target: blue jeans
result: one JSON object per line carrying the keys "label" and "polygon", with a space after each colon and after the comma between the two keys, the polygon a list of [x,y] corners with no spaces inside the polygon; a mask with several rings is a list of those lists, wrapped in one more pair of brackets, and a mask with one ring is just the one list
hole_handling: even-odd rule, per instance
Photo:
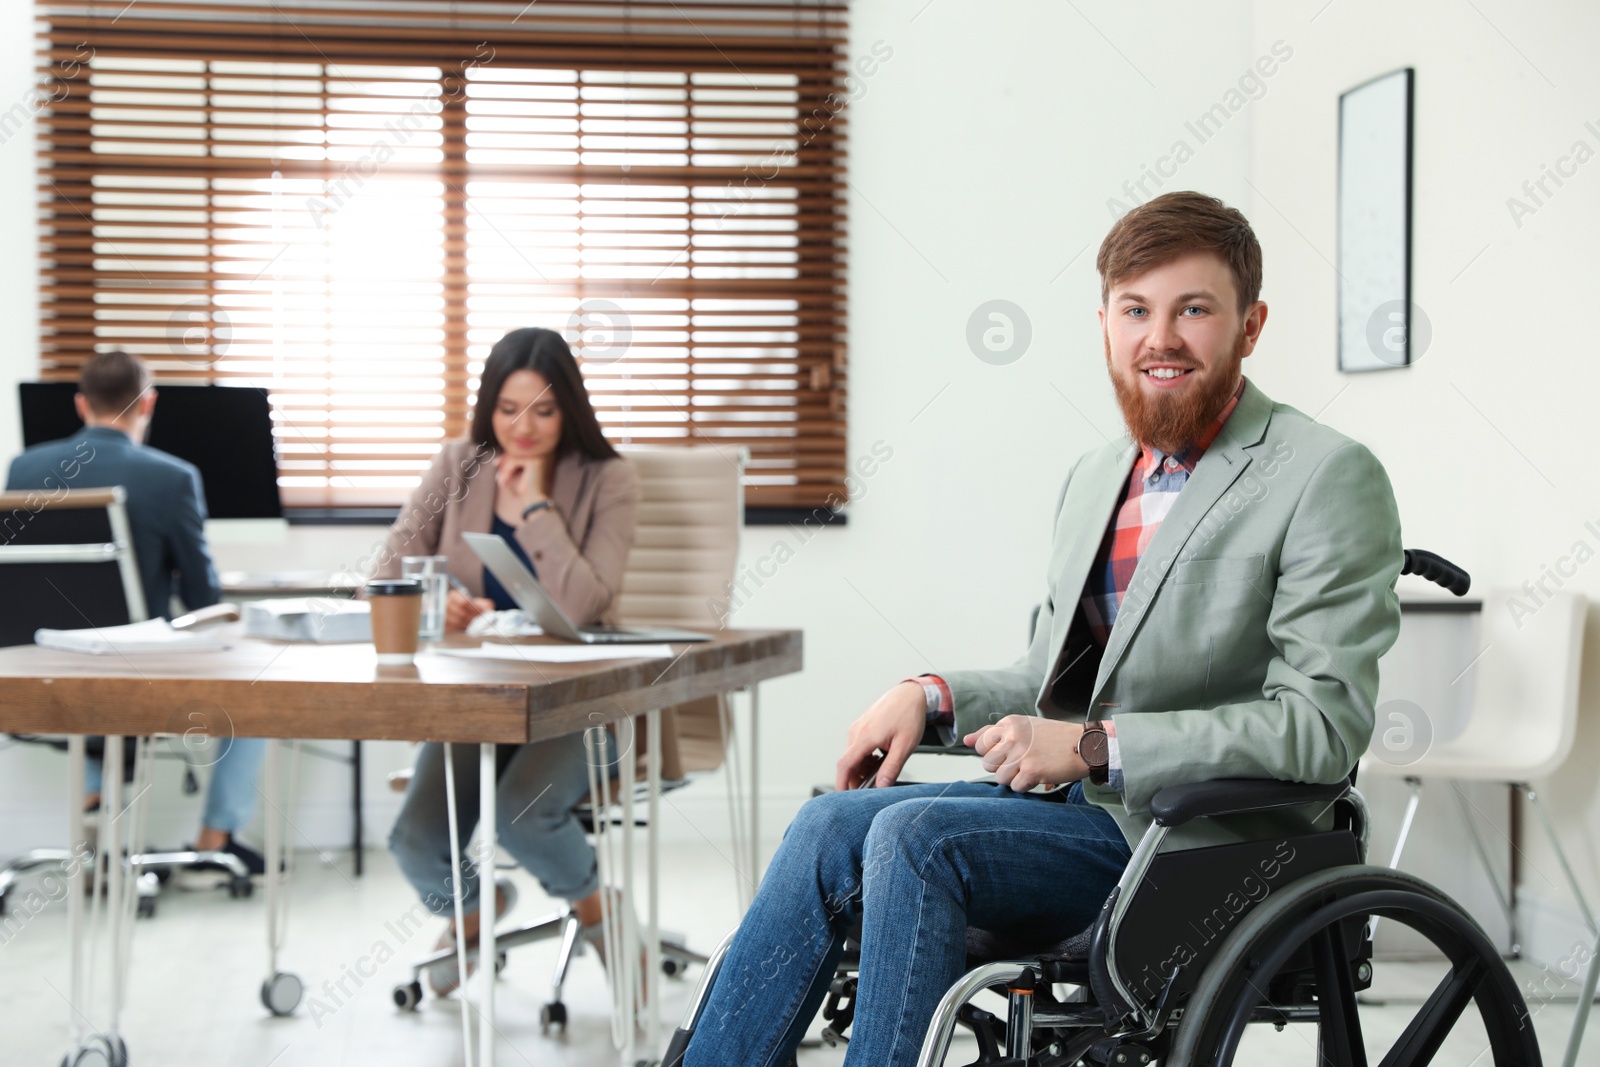
{"label": "blue jeans", "polygon": [[[245,826],[254,815],[260,771],[268,742],[258,738],[208,738],[204,749],[189,756],[198,765],[204,764],[214,744],[220,754],[215,754],[202,820],[202,827],[233,833]],[[91,758],[86,760],[85,793],[101,793],[103,782],[102,760]]]}
{"label": "blue jeans", "polygon": [[969,925],[998,930],[1025,927],[1044,944],[1064,939],[1090,926],[1131,855],[1111,815],[1085,801],[1075,784],[1065,803],[991,784],[951,783],[827,793],[808,802],[788,829],[725,959],[686,1055],[685,1067],[772,1067],[786,1063],[819,1010],[852,923],[862,921],[861,970],[846,1067],[897,1067],[914,1064],[937,1002],[965,970],[965,928]]}
{"label": "blue jeans", "polygon": [[[575,902],[599,890],[598,860],[573,809],[589,795],[588,759],[582,733],[540,742],[497,746],[496,830],[499,843],[553,896]],[[401,811],[388,842],[400,868],[431,912],[444,917],[453,913],[448,811],[443,744],[427,743],[421,747]],[[464,850],[479,820],[479,745],[458,743],[452,749],[456,787],[459,843]],[[479,887],[478,875],[470,858],[462,856],[462,889],[465,911],[476,909]],[[618,756],[614,735],[606,729],[605,773],[614,777]]]}

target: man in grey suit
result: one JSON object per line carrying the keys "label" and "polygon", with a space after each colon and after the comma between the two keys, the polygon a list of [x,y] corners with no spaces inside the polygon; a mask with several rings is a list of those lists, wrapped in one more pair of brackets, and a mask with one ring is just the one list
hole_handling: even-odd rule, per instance
{"label": "man in grey suit", "polygon": [[[1265,324],[1260,248],[1245,216],[1207,195],[1170,192],[1130,211],[1110,229],[1097,258],[1106,364],[1129,434],[1072,462],[1057,505],[1043,600],[1027,651],[1008,668],[925,673],[891,688],[851,726],[833,792],[810,801],[790,826],[718,975],[684,1062],[691,1067],[785,1064],[816,1014],[851,924],[862,922],[862,960],[847,1067],[913,1064],[936,1003],[965,969],[964,928],[1022,929],[1046,945],[1088,928],[1150,821],[1150,799],[1168,785],[1230,777],[1335,783],[1348,776],[1372,736],[1379,660],[1399,635],[1397,580],[1403,562],[1397,509],[1384,468],[1366,447],[1268,397],[1240,373]],[[1169,834],[1167,848],[1297,832],[1332,822],[1328,812],[1299,808],[1266,815],[1198,820]],[[996,782],[862,789],[892,785],[919,741],[972,745]]]}
{"label": "man in grey suit", "polygon": [[[34,446],[12,460],[7,481],[7,490],[124,487],[127,495],[126,512],[149,615],[170,617],[175,577],[179,599],[188,611],[219,602],[219,580],[204,538],[206,511],[199,474],[192,464],[142,444],[157,398],[147,370],[137,357],[118,351],[96,355],[83,366],[75,405],[85,427],[72,437]],[[264,869],[260,854],[232,838],[234,832],[250,820],[255,808],[256,784],[266,745],[260,739],[218,738],[210,742],[218,748],[196,850],[234,852],[254,874]],[[89,767],[90,805],[97,801],[101,768],[96,760]]]}

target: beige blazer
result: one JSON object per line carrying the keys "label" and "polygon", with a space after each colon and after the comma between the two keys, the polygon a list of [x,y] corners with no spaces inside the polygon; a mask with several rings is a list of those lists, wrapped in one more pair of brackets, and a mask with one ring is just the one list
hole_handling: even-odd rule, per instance
{"label": "beige blazer", "polygon": [[[540,581],[577,625],[617,624],[616,605],[634,536],[641,489],[633,466],[624,458],[599,460],[571,452],[556,462],[550,495],[553,506],[537,511],[517,527],[515,536],[533,564]],[[374,577],[398,576],[403,556],[440,554],[449,558],[449,571],[477,596],[483,595],[483,565],[460,535],[466,532],[489,533],[494,511],[496,461],[493,452],[463,438],[446,442],[389,531]]]}

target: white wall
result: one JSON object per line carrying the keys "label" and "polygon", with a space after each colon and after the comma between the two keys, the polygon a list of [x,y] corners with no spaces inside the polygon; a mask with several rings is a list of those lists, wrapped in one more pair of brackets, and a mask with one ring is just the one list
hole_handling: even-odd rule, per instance
{"label": "white wall", "polygon": [[[806,636],[806,671],[763,687],[764,788],[774,832],[815,782],[829,780],[847,723],[886,686],[926,668],[986,665],[1016,657],[1030,608],[1040,598],[1050,511],[1068,462],[1120,426],[1093,316],[1098,297],[1093,253],[1111,220],[1105,200],[1167,148],[1199,101],[1215,102],[1251,61],[1249,8],[1238,2],[1213,7],[1203,19],[1176,2],[1136,15],[1108,3],[1079,4],[1088,19],[1049,1],[982,6],[969,0],[863,0],[853,7],[853,57],[890,54],[861,84],[849,116],[851,180],[851,457],[866,456],[877,442],[894,453],[862,486],[847,525],[806,540],[784,528],[747,528],[743,556],[751,565],[786,540],[796,554],[740,604],[736,625],[802,627]],[[240,569],[336,565],[359,556],[378,528],[297,527],[280,546],[216,546],[219,566]],[[1024,357],[1007,367],[981,362],[966,344],[967,317],[982,303],[999,297],[1023,307],[1034,333]],[[1237,202],[1246,194],[1249,114],[1241,113],[1183,169],[1183,180]],[[0,790],[0,852],[22,846],[35,819],[55,818],[53,805],[20,799],[61,765],[52,755],[10,752],[3,758],[28,768]],[[301,825],[321,846],[344,840],[345,779],[329,767],[303,791]],[[0,357],[0,383],[36,373],[34,313],[23,299]],[[4,73],[16,96],[26,87],[28,20],[17,3],[0,9],[0,34],[15,54]],[[0,205],[0,238],[9,246],[34,240],[30,202],[19,196]],[[690,819],[720,824],[717,785],[708,781],[674,800]],[[0,147],[0,181],[27,187],[31,150],[19,142]],[[4,297],[12,301],[35,278],[29,257],[8,256],[1,269],[17,275]],[[157,829],[186,833],[181,800],[155,811]],[[374,746],[374,773],[407,759],[404,746]],[[375,790],[372,831],[385,832],[391,798]],[[5,399],[0,433],[12,425],[13,404]],[[0,453],[17,446],[14,432],[0,441]],[[26,803],[27,821],[6,819]]]}
{"label": "white wall", "polygon": [[[812,783],[828,779],[847,723],[886,686],[918,670],[1006,663],[1020,651],[1028,608],[1040,598],[1050,510],[1067,464],[1121,426],[1100,353],[1094,256],[1114,209],[1169,189],[1199,188],[1245,210],[1265,248],[1269,326],[1245,371],[1271,395],[1367,442],[1387,465],[1401,504],[1408,541],[1458,558],[1484,583],[1520,584],[1582,537],[1584,519],[1600,519],[1578,432],[1593,425],[1585,310],[1597,279],[1583,237],[1596,233],[1600,166],[1586,168],[1518,229],[1504,202],[1579,137],[1600,144],[1582,123],[1600,119],[1598,75],[1586,60],[1600,14],[1575,0],[1528,9],[1421,2],[1158,4],[860,0],[853,6],[853,56],[883,55],[848,114],[851,170],[851,457],[893,449],[850,506],[850,524],[805,541],[792,531],[752,526],[743,536],[747,564],[788,543],[795,555],[741,605],[736,624],[804,628],[807,670],[763,688],[764,785],[774,830]],[[1334,139],[1338,91],[1406,63],[1418,67],[1416,297],[1433,322],[1433,345],[1412,370],[1339,376],[1334,355]],[[20,136],[0,147],[0,293],[9,329],[0,353],[0,387],[35,372],[30,144]],[[281,546],[218,546],[222,566],[250,569],[341,564],[379,531],[297,527]],[[1550,785],[1586,876],[1595,884],[1593,767],[1600,741],[1586,726],[1572,770]],[[993,298],[1020,305],[1032,326],[1032,345],[1014,364],[981,362],[965,340],[969,315]],[[0,102],[21,96],[31,59],[23,4],[0,7]],[[0,852],[22,844],[9,812],[60,763],[11,752],[0,790]],[[338,842],[344,780],[330,771],[302,792],[320,843]],[[679,796],[685,819],[715,822],[716,786],[709,782]],[[1216,103],[1243,105],[1204,143],[1186,124]],[[1272,75],[1234,98],[1241,76],[1280,42]],[[0,453],[15,447],[14,410],[0,399]],[[1600,569],[1589,567],[1568,584],[1600,597]],[[377,767],[405,762],[403,746],[377,751]],[[1191,152],[1174,173],[1167,158],[1181,139]],[[1530,863],[1554,869],[1530,839]]]}
{"label": "white wall", "polygon": [[[1592,555],[1600,541],[1584,524],[1600,520],[1600,493],[1582,461],[1596,424],[1594,393],[1586,384],[1594,367],[1595,341],[1587,326],[1600,282],[1592,241],[1600,229],[1600,164],[1590,161],[1535,206],[1521,187],[1584,141],[1588,158],[1600,150],[1600,76],[1591,59],[1600,33],[1600,8],[1576,1],[1533,4],[1306,0],[1255,5],[1254,50],[1282,38],[1296,49],[1285,76],[1254,107],[1248,212],[1264,244],[1270,321],[1250,368],[1267,392],[1314,414],[1365,442],[1385,464],[1400,504],[1406,543],[1439,551],[1472,571],[1477,592],[1536,580],[1582,539]],[[1416,68],[1414,299],[1432,322],[1432,344],[1411,369],[1347,377],[1335,371],[1335,172],[1338,93],[1371,77],[1406,65]],[[1600,698],[1600,627],[1589,611],[1578,743],[1565,768],[1540,790],[1554,809],[1566,846],[1591,897],[1600,887],[1596,850],[1600,805],[1594,770],[1600,751],[1595,714]],[[1554,964],[1593,939],[1579,934],[1558,863],[1540,836],[1533,813],[1524,811],[1521,888],[1530,954]],[[1600,565],[1590,562],[1565,581],[1564,588],[1600,600]],[[1517,222],[1506,202],[1513,196],[1537,208]],[[1427,803],[1448,806],[1447,790],[1434,789]],[[1509,610],[1499,596],[1485,610]]]}

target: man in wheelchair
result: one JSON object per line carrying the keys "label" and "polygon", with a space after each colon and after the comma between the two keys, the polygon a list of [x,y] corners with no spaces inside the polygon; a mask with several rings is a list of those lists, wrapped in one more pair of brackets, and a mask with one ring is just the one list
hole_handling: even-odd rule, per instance
{"label": "man in wheelchair", "polygon": [[[859,925],[859,967],[846,1067],[914,1064],[937,1010],[974,961],[1052,950],[1034,968],[999,962],[967,983],[1013,990],[1007,1022],[961,1007],[994,1063],[1146,1062],[1164,1056],[1165,1023],[1196,983],[1196,957],[1215,957],[1246,911],[1305,868],[1360,863],[1360,813],[1340,798],[1373,730],[1379,658],[1394,644],[1401,620],[1395,588],[1403,558],[1397,509],[1384,468],[1365,446],[1268,397],[1240,372],[1265,326],[1260,248],[1245,216],[1207,195],[1170,192],[1126,213],[1098,250],[1106,363],[1129,434],[1073,462],[1058,501],[1044,598],[1027,652],[1009,668],[928,673],[892,687],[851,726],[832,792],[812,799],[789,827],[752,905],[667,1056],[691,1067],[786,1066],[830,989],[847,939]],[[922,744],[974,748],[994,782],[894,786],[909,754]],[[1352,1006],[1361,924],[1340,919],[1332,962],[1320,933],[1314,962],[1342,977],[1343,1007]],[[1035,1021],[1073,1015],[1094,1024],[1081,1050],[1032,1035]],[[1052,983],[1093,986],[1093,1011],[1048,998]],[[1158,847],[1164,861],[1192,848],[1191,862],[1150,875]],[[1195,785],[1219,779],[1258,779],[1235,788]],[[939,1011],[947,1032],[958,1001]]]}

